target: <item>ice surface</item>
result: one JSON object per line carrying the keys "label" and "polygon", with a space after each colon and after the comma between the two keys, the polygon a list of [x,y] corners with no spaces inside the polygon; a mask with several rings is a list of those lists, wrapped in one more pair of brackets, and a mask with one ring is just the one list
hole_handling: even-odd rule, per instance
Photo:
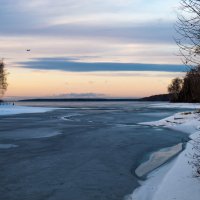
{"label": "ice surface", "polygon": [[18,147],[17,145],[11,144],[0,144],[0,149],[8,149]]}

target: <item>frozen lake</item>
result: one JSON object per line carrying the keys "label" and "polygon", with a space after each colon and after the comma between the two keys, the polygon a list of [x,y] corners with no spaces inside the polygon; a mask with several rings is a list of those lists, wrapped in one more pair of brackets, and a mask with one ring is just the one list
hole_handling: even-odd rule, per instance
{"label": "frozen lake", "polygon": [[109,102],[105,103],[101,102],[97,103],[93,102],[75,103],[66,102],[60,103],[30,103],[22,103],[25,105],[55,107],[60,107],[65,108],[44,113],[23,114],[6,116],[0,116],[0,199],[13,200],[47,200],[122,200],[124,196],[131,193],[138,185],[138,179],[134,172],[138,165],[147,158],[150,153],[160,149],[175,145],[187,140],[187,135],[183,133],[177,132],[162,128],[154,128],[137,124],[142,122],[158,120],[180,111],[180,109],[172,108],[165,108],[149,107],[149,103],[143,102]]}

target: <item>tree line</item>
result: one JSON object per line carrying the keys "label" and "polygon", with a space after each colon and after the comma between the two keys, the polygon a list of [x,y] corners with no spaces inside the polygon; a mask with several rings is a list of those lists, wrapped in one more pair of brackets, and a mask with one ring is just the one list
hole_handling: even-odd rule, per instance
{"label": "tree line", "polygon": [[200,66],[198,66],[190,69],[186,74],[184,78],[177,78],[173,79],[171,84],[168,87],[168,89],[170,96],[172,102],[182,102],[195,103],[200,102]]}
{"label": "tree line", "polygon": [[181,0],[181,5],[180,10],[175,28],[180,38],[176,38],[176,42],[179,47],[181,57],[183,62],[188,68],[186,75],[182,78],[174,78],[168,88],[168,90],[172,102],[200,102],[200,0]]}

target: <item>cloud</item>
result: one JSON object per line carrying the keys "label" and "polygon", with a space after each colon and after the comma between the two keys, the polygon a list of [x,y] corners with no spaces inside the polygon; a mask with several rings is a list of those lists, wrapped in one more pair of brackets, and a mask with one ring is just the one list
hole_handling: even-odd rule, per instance
{"label": "cloud", "polygon": [[97,93],[71,93],[67,94],[61,94],[48,97],[49,98],[103,98],[107,97],[106,95]]}
{"label": "cloud", "polygon": [[8,34],[10,35],[14,34],[23,35],[48,36],[52,37],[73,38],[97,39],[112,40],[125,42],[144,43],[174,43],[173,37],[175,36],[175,32],[173,30],[173,26],[174,22],[168,21],[161,21],[158,20],[154,21],[150,21],[145,23],[139,24],[130,23],[125,25],[121,24],[116,25],[116,24],[111,25],[103,24],[83,24],[85,23],[77,24],[70,24],[54,25],[42,28],[24,30],[22,29]]}
{"label": "cloud", "polygon": [[34,59],[29,61],[21,62],[17,64],[22,67],[31,69],[48,70],[58,70],[72,72],[88,72],[109,71],[150,71],[171,72],[184,72],[186,71],[186,67],[182,65],[178,65],[158,64],[152,64],[130,63],[122,63],[96,62],[92,63],[86,62],[82,62],[74,61],[69,59],[61,58],[37,58],[39,59]]}
{"label": "cloud", "polygon": [[[170,10],[165,10],[164,6],[169,5],[173,5],[171,1],[167,3],[161,3],[157,0],[154,0],[156,3],[150,3],[146,0],[139,1],[121,0],[108,0],[104,1],[94,0],[59,0],[55,1],[49,0],[33,0],[35,1],[17,0],[14,4],[12,0],[2,0],[0,10],[1,35],[24,36],[49,36],[69,38],[101,38],[111,40],[118,40],[128,42],[135,42],[140,43],[149,42],[153,43],[157,42],[164,43],[173,43],[172,35],[174,35],[173,29],[174,19],[170,17],[166,18],[162,13],[166,13]],[[162,12],[158,5],[162,5]]]}

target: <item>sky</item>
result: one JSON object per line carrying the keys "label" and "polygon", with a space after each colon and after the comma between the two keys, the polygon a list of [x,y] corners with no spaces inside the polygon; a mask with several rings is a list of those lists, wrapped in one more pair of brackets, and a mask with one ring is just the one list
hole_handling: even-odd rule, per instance
{"label": "sky", "polygon": [[30,1],[24,0],[1,0],[0,13],[0,57],[4,58],[8,73],[9,71],[8,80],[9,86],[5,97],[26,97],[53,96],[72,97],[89,96],[93,97],[97,96],[118,97],[140,97],[167,92],[167,86],[174,77],[183,75],[185,68],[182,64],[180,57],[177,56],[178,49],[174,41],[176,34],[174,30],[174,24],[176,20],[176,13],[179,6],[179,0],[170,0],[166,1],[156,0],[38,0]]}

